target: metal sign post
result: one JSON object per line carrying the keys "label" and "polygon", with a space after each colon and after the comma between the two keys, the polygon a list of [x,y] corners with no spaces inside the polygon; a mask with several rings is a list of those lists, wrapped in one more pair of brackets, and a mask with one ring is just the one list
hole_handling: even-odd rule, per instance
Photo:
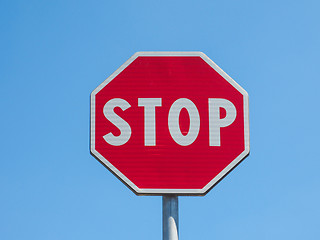
{"label": "metal sign post", "polygon": [[163,211],[163,240],[178,240],[178,227],[179,223],[178,206],[178,196],[174,195],[165,195],[162,197]]}
{"label": "metal sign post", "polygon": [[178,196],[190,195],[203,196],[249,155],[250,150],[249,135],[249,101],[247,92],[202,52],[137,52],[131,57],[91,93],[90,144],[90,153],[132,190],[136,195],[153,195],[162,196],[163,206],[163,240],[178,240]]}

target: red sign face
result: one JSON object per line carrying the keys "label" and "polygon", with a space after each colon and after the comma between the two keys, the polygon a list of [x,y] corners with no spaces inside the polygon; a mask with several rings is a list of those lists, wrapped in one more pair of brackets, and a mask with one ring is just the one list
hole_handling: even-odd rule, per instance
{"label": "red sign face", "polygon": [[204,54],[200,52],[140,52],[135,54],[115,72],[91,93],[91,153],[105,166],[137,194],[147,194],[160,195],[172,193],[180,195],[203,195],[207,192],[249,154],[249,130],[248,93],[243,89]]}

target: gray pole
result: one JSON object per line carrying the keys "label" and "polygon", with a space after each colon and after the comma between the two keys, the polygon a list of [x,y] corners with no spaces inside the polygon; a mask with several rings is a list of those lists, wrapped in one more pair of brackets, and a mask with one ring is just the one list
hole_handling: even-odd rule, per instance
{"label": "gray pole", "polygon": [[172,195],[165,195],[162,197],[163,211],[163,240],[178,240],[178,227],[179,223],[178,208],[178,196]]}

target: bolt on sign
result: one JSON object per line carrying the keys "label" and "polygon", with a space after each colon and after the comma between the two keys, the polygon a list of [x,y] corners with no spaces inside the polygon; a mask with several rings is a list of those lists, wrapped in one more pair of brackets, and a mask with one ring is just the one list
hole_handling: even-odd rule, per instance
{"label": "bolt on sign", "polygon": [[204,195],[249,154],[249,116],[248,93],[241,87],[202,52],[137,52],[91,93],[91,154],[96,158],[136,194],[162,195],[166,194],[189,195]]}

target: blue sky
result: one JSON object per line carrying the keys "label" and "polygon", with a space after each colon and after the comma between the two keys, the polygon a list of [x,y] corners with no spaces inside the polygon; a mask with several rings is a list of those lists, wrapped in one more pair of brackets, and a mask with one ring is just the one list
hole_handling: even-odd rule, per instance
{"label": "blue sky", "polygon": [[0,239],[62,240],[67,239],[161,239],[161,197],[137,197],[89,154],[89,95],[96,87],[137,51],[203,51],[250,94],[250,126],[251,152],[249,157],[204,197],[180,197],[180,239],[255,239],[318,239],[320,234],[319,221],[320,210],[319,139],[319,81],[320,31],[319,1],[165,1],[4,1],[0,1],[0,53],[0,86],[1,132],[0,144],[1,156],[0,179]]}

